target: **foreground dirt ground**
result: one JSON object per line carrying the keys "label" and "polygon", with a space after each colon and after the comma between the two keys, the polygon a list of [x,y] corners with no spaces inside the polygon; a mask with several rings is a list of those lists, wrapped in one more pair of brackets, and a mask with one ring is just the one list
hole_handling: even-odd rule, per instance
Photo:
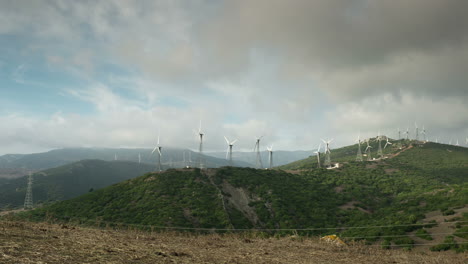
{"label": "foreground dirt ground", "polygon": [[382,250],[377,247],[358,245],[339,246],[321,242],[317,239],[299,239],[294,237],[274,238],[255,238],[243,234],[220,235],[216,234],[202,235],[171,233],[153,233],[137,231],[123,231],[92,229],[42,223],[4,222],[0,223],[0,263],[164,263],[373,263],[452,263],[468,263],[468,254],[457,254],[453,252],[411,252],[400,250]]}

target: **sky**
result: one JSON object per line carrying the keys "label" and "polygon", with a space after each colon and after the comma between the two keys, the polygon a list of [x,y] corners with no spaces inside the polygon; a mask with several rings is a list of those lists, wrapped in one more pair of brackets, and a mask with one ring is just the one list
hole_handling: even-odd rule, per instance
{"label": "sky", "polygon": [[333,138],[332,148],[354,143],[359,133],[361,138],[374,137],[379,133],[396,139],[399,131],[410,130],[410,137],[414,137],[415,125],[426,128],[428,139],[464,144],[468,131],[468,0],[384,0],[380,1],[306,0],[194,0],[84,1],[42,0],[34,1],[0,0],[0,154],[37,152],[69,147],[153,148],[159,135],[161,146],[198,149],[196,133],[201,119],[206,151],[224,151],[227,147],[224,136],[231,140],[238,139],[233,150],[253,150],[256,137],[263,135],[261,147],[273,145],[276,150],[315,150],[322,139]]}

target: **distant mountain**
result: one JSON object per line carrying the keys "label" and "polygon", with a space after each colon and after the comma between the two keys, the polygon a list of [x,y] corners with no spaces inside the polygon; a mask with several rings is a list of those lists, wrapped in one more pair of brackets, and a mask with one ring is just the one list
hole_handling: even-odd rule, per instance
{"label": "distant mountain", "polygon": [[[124,161],[84,160],[59,167],[38,172],[33,174],[33,199],[35,204],[39,203],[69,199],[84,194],[91,190],[96,190],[100,188],[132,178],[154,170],[154,165]],[[20,178],[0,181],[0,208],[11,207],[21,207],[24,202],[27,185],[27,175]]]}
{"label": "distant mountain", "polygon": [[[1,169],[13,169],[20,168],[32,170],[40,170],[52,168],[87,159],[98,159],[107,161],[111,161],[115,159],[120,160],[138,162],[140,155],[142,163],[156,164],[157,158],[157,154],[151,154],[152,149],[128,149],[90,148],[66,148],[62,149],[57,149],[42,153],[19,155],[9,154],[0,156],[0,177],[2,176]],[[198,166],[199,155],[195,152],[185,149],[163,148],[162,164],[166,167],[181,168],[187,166]],[[206,167],[219,167],[228,165],[230,163],[224,158],[219,158],[203,155],[204,163]],[[235,163],[236,166],[246,167],[251,165],[245,162],[240,161]],[[4,173],[4,178],[8,175]]]}
{"label": "distant mountain", "polygon": [[[338,169],[315,168],[317,164],[314,158],[303,160],[297,170],[286,171],[228,167],[204,170],[194,169],[174,169],[161,173],[151,173],[113,185],[73,199],[56,203],[21,215],[33,219],[44,219],[52,216],[63,221],[78,219],[82,223],[107,222],[112,225],[123,223],[161,227],[171,227],[245,229],[255,228],[276,229],[293,229],[302,234],[335,234],[352,239],[365,239],[370,242],[411,248],[413,244],[426,243],[417,236],[442,242],[445,236],[453,235],[458,243],[467,243],[466,230],[467,224],[452,222],[465,217],[468,212],[468,149],[441,144],[406,141],[386,149],[387,159],[358,162],[353,160],[355,146],[332,150],[333,158],[342,162]],[[434,228],[438,223],[445,226],[451,222],[450,227],[441,232]],[[439,220],[431,221],[433,215],[437,215]],[[456,249],[465,250],[457,245]],[[348,229],[344,227],[361,227]]]}
{"label": "distant mountain", "polygon": [[[301,150],[297,151],[285,151],[279,150],[273,152],[273,166],[275,167],[283,165],[299,160],[306,158],[312,155],[313,151],[305,151]],[[243,162],[250,163],[253,168],[256,164],[256,152],[233,152],[233,161],[237,162],[239,161]],[[261,158],[264,168],[267,168],[269,165],[269,153],[266,151],[261,151]],[[207,155],[219,158],[226,158],[226,152],[208,152]]]}

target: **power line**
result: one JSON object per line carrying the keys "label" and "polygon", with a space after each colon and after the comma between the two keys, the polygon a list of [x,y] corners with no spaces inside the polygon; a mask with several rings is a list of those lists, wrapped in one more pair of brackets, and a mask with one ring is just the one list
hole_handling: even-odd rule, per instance
{"label": "power line", "polygon": [[[87,220],[86,222],[91,223],[91,222],[95,223],[112,224],[120,226],[130,226],[151,228],[171,230],[178,230],[211,231],[308,231],[331,230],[336,230],[359,229],[384,228],[400,227],[419,226],[426,226],[447,224],[464,223],[468,223],[468,221],[456,221],[436,223],[429,223],[398,225],[367,226],[360,226],[338,227],[309,228],[274,228],[255,228],[251,229],[245,228],[206,228],[169,226],[144,225],[140,224],[136,224],[117,222],[93,220]],[[75,219],[82,222],[85,222],[80,219]],[[69,219],[70,223],[74,219]],[[383,237],[382,235],[377,237]]]}

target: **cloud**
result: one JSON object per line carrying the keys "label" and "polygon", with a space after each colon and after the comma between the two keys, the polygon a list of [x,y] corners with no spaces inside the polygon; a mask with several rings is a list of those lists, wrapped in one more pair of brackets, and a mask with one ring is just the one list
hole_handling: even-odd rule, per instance
{"label": "cloud", "polygon": [[[176,146],[197,146],[192,131],[202,118],[207,138],[207,149],[224,149],[224,135],[239,138],[239,148],[251,149],[253,136],[267,133],[266,141],[275,141],[275,148],[315,148],[320,137],[335,137],[338,145],[352,142],[358,130],[373,136],[379,128],[389,133],[399,126],[404,127],[416,121],[427,126],[428,130],[441,135],[447,130],[457,134],[468,133],[468,122],[461,113],[466,113],[468,53],[468,2],[453,0],[337,1],[333,0],[181,1],[101,1],[97,2],[49,0],[39,3],[5,2],[0,9],[0,39],[15,36],[21,39],[22,57],[37,56],[58,75],[70,73],[86,81],[83,88],[67,88],[67,95],[90,104],[95,109],[93,114],[59,112],[50,114],[48,118],[26,117],[22,115],[2,116],[4,122],[12,125],[7,132],[0,132],[3,142],[11,141],[8,136],[25,145],[32,144],[32,126],[41,138],[34,141],[38,149],[74,145],[78,137],[84,146],[152,146],[155,132],[160,129],[166,144]],[[27,72],[16,70],[17,81],[29,82]],[[11,65],[23,64],[19,59]]]}

